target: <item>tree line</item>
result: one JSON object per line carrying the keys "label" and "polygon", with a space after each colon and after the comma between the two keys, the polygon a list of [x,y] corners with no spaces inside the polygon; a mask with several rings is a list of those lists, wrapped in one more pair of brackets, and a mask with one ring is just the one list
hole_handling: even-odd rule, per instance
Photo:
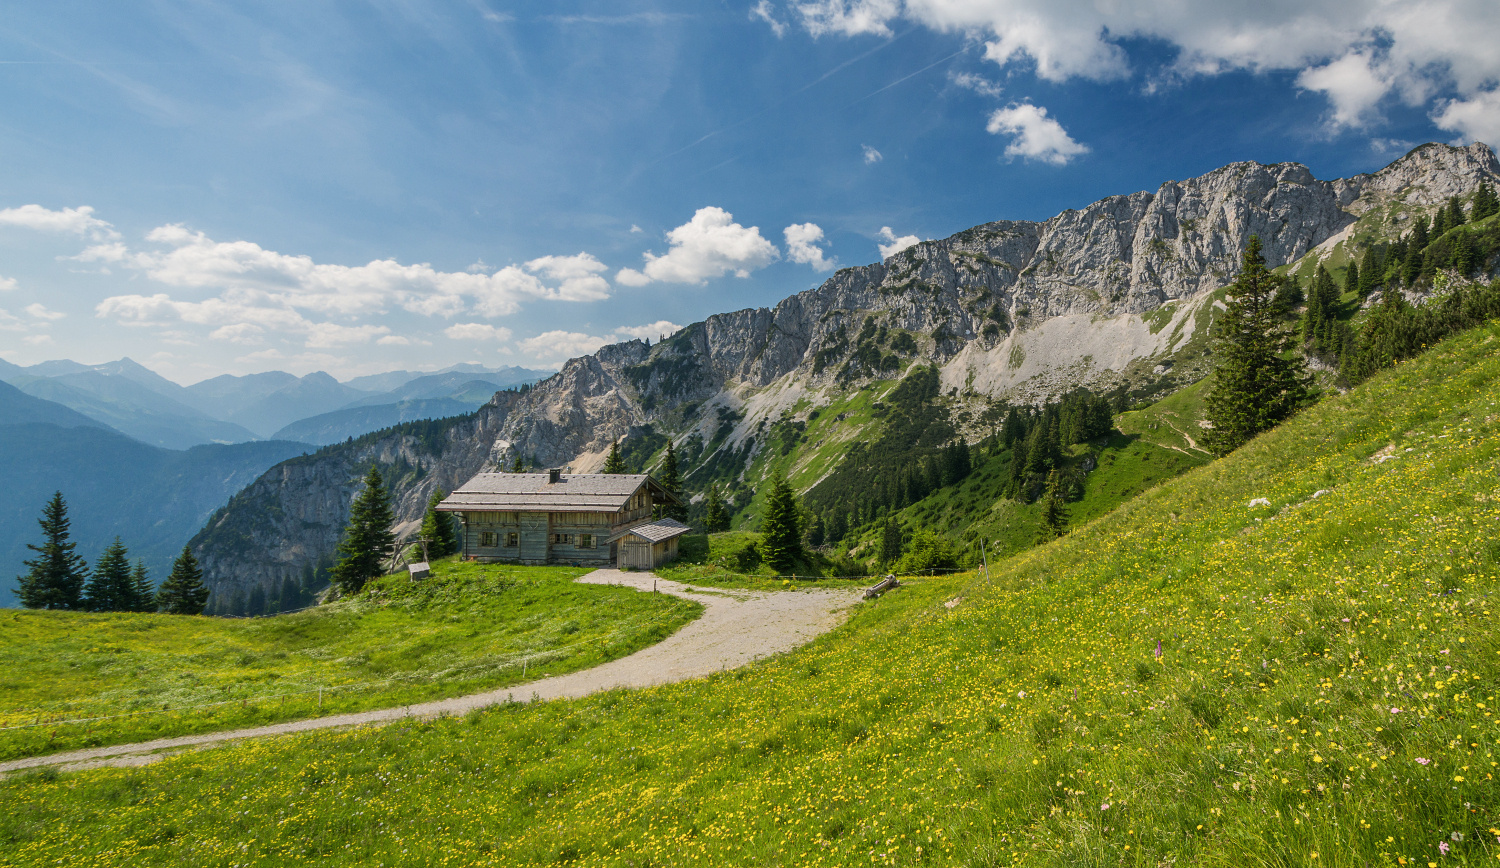
{"label": "tree line", "polygon": [[91,571],[85,559],[76,553],[76,544],[71,539],[71,522],[60,490],[44,507],[39,522],[43,538],[41,544],[27,544],[37,557],[24,562],[29,572],[19,577],[17,595],[24,608],[100,612],[157,612],[192,615],[202,614],[210,592],[203,584],[201,568],[188,546],[184,546],[165,582],[155,588],[140,560],[132,567],[126,547],[118,536],[101,554]]}

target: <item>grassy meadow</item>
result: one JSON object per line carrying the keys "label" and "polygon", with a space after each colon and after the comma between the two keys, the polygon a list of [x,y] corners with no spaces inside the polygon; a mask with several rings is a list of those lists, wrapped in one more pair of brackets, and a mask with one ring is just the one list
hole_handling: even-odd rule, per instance
{"label": "grassy meadow", "polygon": [[291,614],[249,620],[124,613],[95,614],[7,609],[0,617],[0,759],[378,708],[463,694],[585,668],[659,641],[699,614],[701,607],[688,601],[622,588],[576,584],[587,569],[472,564],[449,559],[435,563],[433,577],[415,584],[403,575],[380,579],[355,598]]}
{"label": "grassy meadow", "polygon": [[844,865],[1417,866],[1493,864],[1500,852],[1496,702],[1500,687],[1500,534],[1500,323],[1461,336],[1313,408],[1226,458],[1170,479],[1061,539],[994,564],[990,582],[969,574],[922,580],[859,607],[848,624],[795,652],[704,680],[373,729],[291,736],[182,755],[142,769],[29,774],[0,781],[0,865],[550,865],[605,866]]}

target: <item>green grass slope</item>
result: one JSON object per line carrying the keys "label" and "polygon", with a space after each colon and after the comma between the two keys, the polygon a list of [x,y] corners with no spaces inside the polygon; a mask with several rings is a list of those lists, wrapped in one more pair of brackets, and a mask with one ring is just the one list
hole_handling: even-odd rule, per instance
{"label": "green grass slope", "polygon": [[129,613],[94,614],[25,610],[0,613],[0,759],[378,708],[508,686],[530,678],[584,669],[661,640],[698,615],[702,607],[688,601],[621,588],[578,584],[571,581],[589,570],[559,567],[510,567],[449,561],[435,562],[433,578],[415,584],[402,575],[379,580],[358,597],[292,614],[244,620]]}
{"label": "green grass slope", "polygon": [[31,775],[0,782],[0,864],[357,865],[1293,865],[1480,864],[1500,854],[1495,711],[1500,685],[1500,640],[1492,600],[1500,585],[1500,323],[1461,336],[1305,413],[1232,455],[1158,486],[1066,537],[996,565],[990,582],[971,575],[921,581],[860,608],[848,625],[795,653],[701,681],[381,729],[291,737],[176,757],[143,769]]}

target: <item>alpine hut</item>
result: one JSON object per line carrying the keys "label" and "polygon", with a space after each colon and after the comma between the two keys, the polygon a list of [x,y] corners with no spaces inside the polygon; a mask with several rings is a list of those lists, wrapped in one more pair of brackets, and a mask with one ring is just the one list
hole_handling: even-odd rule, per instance
{"label": "alpine hut", "polygon": [[679,538],[690,528],[670,518],[652,520],[655,506],[681,502],[649,474],[566,474],[556,469],[543,473],[480,472],[440,503],[436,509],[459,514],[463,524],[462,557],[485,562],[506,562],[533,565],[562,563],[583,566],[626,566],[652,570],[676,557]]}

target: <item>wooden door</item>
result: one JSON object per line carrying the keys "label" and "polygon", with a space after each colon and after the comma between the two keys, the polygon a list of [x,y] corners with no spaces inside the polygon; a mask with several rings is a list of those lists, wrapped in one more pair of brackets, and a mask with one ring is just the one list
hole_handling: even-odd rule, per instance
{"label": "wooden door", "polygon": [[520,529],[520,545],[519,558],[523,563],[544,563],[548,560],[550,537],[550,529],[549,514],[524,512],[519,515]]}

